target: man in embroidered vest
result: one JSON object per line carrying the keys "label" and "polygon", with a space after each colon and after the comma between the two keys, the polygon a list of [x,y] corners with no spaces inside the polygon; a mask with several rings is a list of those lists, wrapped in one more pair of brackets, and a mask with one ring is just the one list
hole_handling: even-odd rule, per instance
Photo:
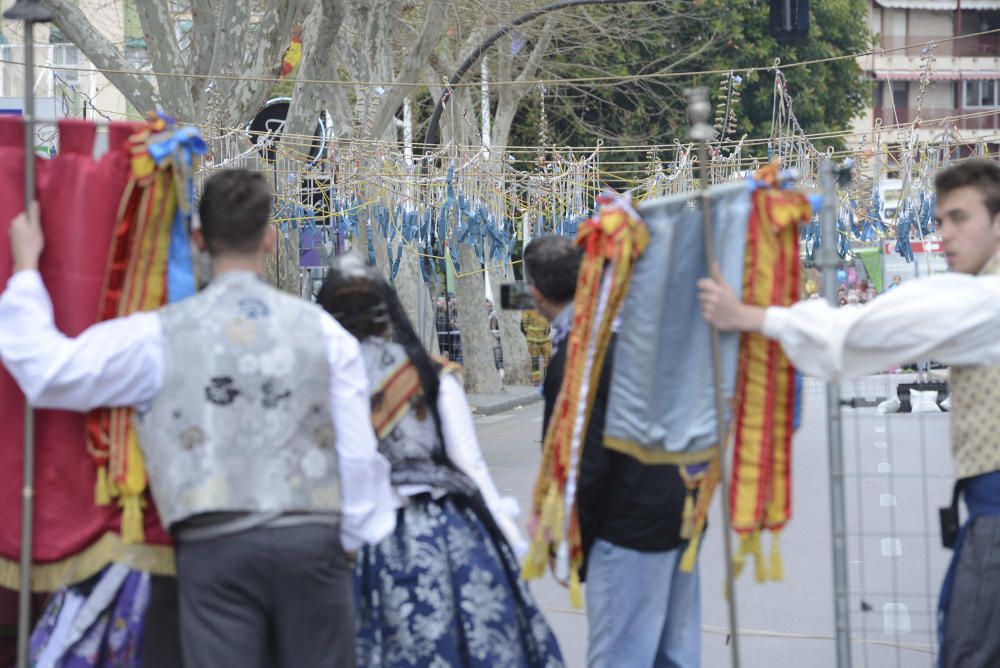
{"label": "man in embroidered vest", "polygon": [[717,279],[703,279],[699,284],[703,316],[720,329],[756,331],[779,341],[795,366],[805,373],[833,382],[925,358],[951,364],[951,443],[957,487],[964,495],[970,517],[955,539],[953,559],[943,585],[939,605],[939,634],[942,640],[939,665],[950,667],[1000,666],[1000,412],[992,399],[1000,388],[1000,164],[987,160],[970,160],[941,171],[936,178],[936,218],[950,273],[904,283],[863,308],[837,310],[816,299],[789,307],[761,309],[740,303],[729,287]]}
{"label": "man in embroidered vest", "polygon": [[259,277],[276,244],[276,230],[269,222],[272,194],[264,176],[244,170],[225,170],[207,180],[200,203],[201,229],[193,236],[211,257],[213,278],[202,293],[161,309],[103,322],[70,340],[55,329],[48,295],[36,268],[44,246],[37,208],[16,218],[9,227],[15,271],[0,299],[0,356],[33,406],[85,411],[101,406],[133,406],[152,491],[162,522],[175,536],[184,667],[337,667],[354,665],[353,581],[347,552],[387,536],[394,529],[395,514],[387,462],[378,454],[371,426],[366,373],[358,342],[320,308],[267,286]]}
{"label": "man in embroidered vest", "polygon": [[[605,357],[585,435],[576,494],[576,502],[585,560],[580,579],[586,579],[586,602],[588,618],[588,667],[601,668],[616,666],[668,666],[692,668],[700,665],[700,597],[698,572],[682,573],[677,570],[687,542],[680,535],[686,488],[675,465],[648,465],[604,446],[605,419],[613,368],[614,338]],[[573,321],[573,304],[579,266],[579,250],[570,238],[551,235],[534,238],[524,251],[525,268],[537,310],[552,323],[553,356],[543,384],[544,399],[543,432],[547,429],[564,377],[567,343]]]}

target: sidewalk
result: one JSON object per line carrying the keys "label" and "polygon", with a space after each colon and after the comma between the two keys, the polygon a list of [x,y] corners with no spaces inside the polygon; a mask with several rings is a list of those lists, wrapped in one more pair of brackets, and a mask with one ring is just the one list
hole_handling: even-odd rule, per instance
{"label": "sidewalk", "polygon": [[500,393],[490,394],[468,394],[468,400],[474,414],[479,415],[492,415],[508,411],[520,406],[525,406],[542,400],[541,388],[530,385],[512,385],[504,387]]}

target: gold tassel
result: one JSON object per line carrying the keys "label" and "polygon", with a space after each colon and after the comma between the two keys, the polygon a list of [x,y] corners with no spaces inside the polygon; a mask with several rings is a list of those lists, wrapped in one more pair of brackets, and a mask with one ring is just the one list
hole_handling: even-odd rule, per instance
{"label": "gold tassel", "polygon": [[572,607],[578,609],[583,607],[583,600],[581,584],[578,572],[575,568],[571,570],[569,586],[570,602]]}
{"label": "gold tassel", "polygon": [[690,540],[686,549],[682,556],[680,567],[681,572],[688,573],[693,572],[697,557],[702,534],[699,532]]}
{"label": "gold tassel", "polygon": [[740,545],[732,559],[733,561],[733,574],[735,579],[740,576],[744,567],[747,555],[751,553],[750,547],[752,538],[752,534],[748,534],[740,537]]}
{"label": "gold tassel", "polygon": [[690,539],[694,531],[694,504],[693,491],[688,488],[685,498],[683,508],[681,529],[680,530],[680,537],[683,539]]}
{"label": "gold tassel", "polygon": [[547,545],[542,533],[539,533],[532,542],[522,565],[521,575],[524,580],[529,580],[544,576],[547,564]]}
{"label": "gold tassel", "polygon": [[565,506],[563,494],[558,494],[554,500],[554,504],[555,508],[554,513],[551,538],[553,542],[557,545],[567,539],[565,523]]}
{"label": "gold tassel", "polygon": [[559,507],[559,496],[557,484],[551,484],[542,506],[537,530],[543,532],[548,532],[554,541],[555,539],[555,533],[557,530],[561,532],[561,528],[557,528],[557,515]]}
{"label": "gold tassel", "polygon": [[772,532],[772,538],[770,560],[770,579],[773,581],[784,581],[784,575],[783,560],[781,556],[779,543],[780,535],[780,530],[776,530]]}
{"label": "gold tassel", "polygon": [[754,531],[751,546],[755,564],[755,581],[759,583],[764,583],[767,579],[767,572],[765,566],[765,562],[762,545],[761,536],[760,531]]}
{"label": "gold tassel", "polygon": [[554,533],[561,532],[561,528],[556,525],[558,507],[560,506],[557,486],[553,483],[546,494],[541,510],[531,545],[522,565],[521,574],[523,579],[529,580],[541,577],[545,574],[548,565],[549,549]]}
{"label": "gold tassel", "polygon": [[109,485],[106,465],[99,465],[97,471],[97,476],[95,488],[95,503],[99,506],[108,506],[111,502],[111,491]]}
{"label": "gold tassel", "polygon": [[145,537],[144,532],[142,509],[144,504],[142,497],[137,495],[122,496],[120,503],[123,510],[121,522],[121,528],[122,538],[125,543],[142,543]]}

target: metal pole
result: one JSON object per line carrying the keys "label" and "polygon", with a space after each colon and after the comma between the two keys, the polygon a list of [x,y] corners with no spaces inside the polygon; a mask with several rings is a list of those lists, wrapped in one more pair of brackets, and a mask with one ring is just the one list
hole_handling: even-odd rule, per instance
{"label": "metal pole", "polygon": [[[721,356],[718,330],[713,326],[710,330],[717,432],[717,462],[719,469],[725,556],[724,560],[728,597],[728,610],[730,637],[731,662],[732,668],[740,668],[740,659],[738,635],[737,604],[732,559],[733,552],[731,530],[731,519],[729,515],[730,502],[726,461],[727,440],[726,409],[723,396]],[[687,89],[689,119],[693,122],[689,136],[698,142],[698,172],[701,190],[702,220],[706,268],[710,276],[715,262],[710,200],[707,194],[709,179],[707,142],[714,137],[714,129],[707,122],[711,108],[706,88]]]}
{"label": "metal pole", "polygon": [[[34,469],[35,442],[34,435],[34,413],[29,403],[25,400],[24,413],[24,427],[20,570],[17,642],[17,668],[27,668],[28,639],[30,634],[32,578],[33,533]],[[24,126],[24,201],[26,210],[35,198],[34,149],[34,57],[33,22],[25,20],[24,27],[25,62],[23,120]]]}
{"label": "metal pole", "polygon": [[[24,415],[24,430],[20,570],[17,639],[17,668],[28,668],[28,641],[30,634],[32,582],[32,557],[35,441],[34,434],[34,412],[26,401]],[[35,23],[51,21],[50,12],[35,1],[19,0],[3,15],[7,20],[23,20],[25,57],[23,122],[24,126],[24,201],[26,210],[35,199],[34,143],[35,110],[34,93],[34,48],[33,29]]]}
{"label": "metal pole", "polygon": [[[831,529],[834,585],[835,621],[835,632],[838,668],[848,668],[851,664],[850,630],[849,625],[847,556],[842,433],[840,399],[840,386],[836,383],[828,383],[826,387],[827,411],[828,452],[830,476]],[[823,270],[824,295],[830,305],[837,308],[837,255],[836,188],[833,164],[828,158],[821,166],[821,183],[823,191],[823,203],[821,211],[821,266]]]}

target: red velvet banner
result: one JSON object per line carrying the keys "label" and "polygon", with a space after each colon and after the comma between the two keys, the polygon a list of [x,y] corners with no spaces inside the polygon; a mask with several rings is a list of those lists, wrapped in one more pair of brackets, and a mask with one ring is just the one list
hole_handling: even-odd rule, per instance
{"label": "red velvet banner", "polygon": [[[125,141],[137,129],[133,124],[112,123],[109,128],[109,151],[97,161],[91,157],[96,126],[86,121],[64,120],[59,122],[59,153],[53,160],[36,159],[37,191],[46,246],[41,259],[41,273],[53,301],[56,325],[64,333],[72,337],[96,322],[112,233],[131,167]],[[84,443],[84,414],[64,411],[40,410],[36,412],[36,460],[34,540],[34,562],[39,565],[55,563],[77,555],[109,532],[119,533],[120,511],[117,504],[101,507],[95,504],[96,466]],[[16,561],[20,550],[24,398],[6,370],[0,369],[0,522],[0,559]],[[23,177],[23,125],[18,117],[0,117],[0,264],[0,285],[5,285],[11,270],[9,239],[6,230],[10,220],[24,208]],[[159,526],[155,512],[145,512],[146,543],[169,544],[169,538]]]}

